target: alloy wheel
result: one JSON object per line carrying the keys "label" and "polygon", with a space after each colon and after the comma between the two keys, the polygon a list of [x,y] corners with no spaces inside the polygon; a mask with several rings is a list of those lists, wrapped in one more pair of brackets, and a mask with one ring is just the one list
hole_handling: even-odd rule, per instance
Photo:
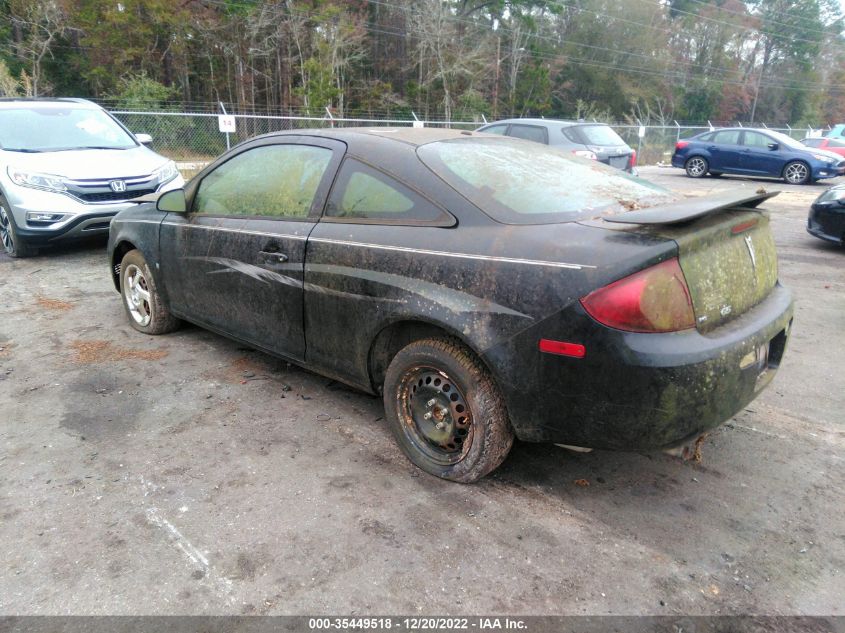
{"label": "alloy wheel", "polygon": [[130,263],[125,272],[124,298],[129,312],[134,321],[139,325],[143,327],[147,326],[150,322],[152,318],[151,298],[149,285],[143,271],[136,265]]}
{"label": "alloy wheel", "polygon": [[687,163],[686,168],[689,175],[693,177],[698,177],[702,176],[706,173],[707,165],[703,158],[695,157],[690,159]]}
{"label": "alloy wheel", "polygon": [[791,184],[802,184],[808,179],[808,169],[806,165],[797,162],[789,164],[786,168],[784,176],[785,180]]}
{"label": "alloy wheel", "polygon": [[10,226],[11,220],[5,207],[0,203],[0,240],[6,252],[10,253],[14,252],[14,240],[11,227]]}

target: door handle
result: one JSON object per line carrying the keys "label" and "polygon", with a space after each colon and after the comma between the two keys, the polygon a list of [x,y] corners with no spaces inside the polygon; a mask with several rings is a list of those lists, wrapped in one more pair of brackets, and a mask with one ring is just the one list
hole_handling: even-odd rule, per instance
{"label": "door handle", "polygon": [[259,251],[259,255],[263,257],[264,259],[273,260],[278,263],[283,263],[288,261],[288,255],[284,253],[276,252],[263,251]]}

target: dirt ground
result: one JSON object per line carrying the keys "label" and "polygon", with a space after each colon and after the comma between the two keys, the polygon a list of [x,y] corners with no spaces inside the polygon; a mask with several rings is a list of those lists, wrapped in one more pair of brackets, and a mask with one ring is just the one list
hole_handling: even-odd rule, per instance
{"label": "dirt ground", "polygon": [[573,453],[554,446],[518,444],[502,468],[476,486],[455,485],[420,473],[405,460],[386,429],[381,401],[191,326],[165,337],[148,337],[131,330],[110,281],[103,244],[60,249],[24,261],[0,257],[0,613],[5,614],[706,614],[773,614],[842,615],[845,610],[845,470],[842,459],[845,442],[845,251],[806,234],[808,204],[831,182],[802,187],[732,178],[690,180],[679,169],[642,168],[643,176],[675,190],[698,194],[734,187],[784,189],[768,206],[779,251],[781,280],[794,291],[797,306],[792,338],[779,374],[762,396],[707,440],[701,464],[685,463],[663,454]]}

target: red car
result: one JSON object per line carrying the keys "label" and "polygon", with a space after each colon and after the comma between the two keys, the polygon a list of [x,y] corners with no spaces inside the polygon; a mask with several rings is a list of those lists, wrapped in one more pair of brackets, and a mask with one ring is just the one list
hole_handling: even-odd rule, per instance
{"label": "red car", "polygon": [[838,139],[826,137],[806,137],[799,142],[809,147],[826,150],[845,157],[845,139]]}

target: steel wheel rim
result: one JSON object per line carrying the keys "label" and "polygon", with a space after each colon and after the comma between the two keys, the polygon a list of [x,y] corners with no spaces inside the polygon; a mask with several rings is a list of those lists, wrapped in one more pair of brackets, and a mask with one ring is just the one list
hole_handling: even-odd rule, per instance
{"label": "steel wheel rim", "polygon": [[703,159],[698,158],[694,158],[689,161],[687,168],[690,173],[695,176],[699,176],[704,174],[705,169],[705,165]]}
{"label": "steel wheel rim", "polygon": [[150,323],[152,316],[152,311],[150,301],[151,297],[148,282],[142,270],[134,264],[130,264],[126,269],[124,276],[124,298],[130,315],[135,322],[142,327],[146,326]]}
{"label": "steel wheel rim", "polygon": [[0,241],[2,241],[3,246],[7,253],[14,252],[14,243],[10,225],[11,220],[5,207],[0,203]]}
{"label": "steel wheel rim", "polygon": [[414,447],[434,462],[446,466],[457,463],[463,459],[472,444],[472,413],[463,392],[447,374],[433,367],[417,367],[405,373],[401,380],[399,394],[399,418],[405,436]]}
{"label": "steel wheel rim", "polygon": [[786,172],[786,180],[793,184],[800,184],[806,179],[808,172],[807,167],[800,163],[795,163],[788,166]]}

